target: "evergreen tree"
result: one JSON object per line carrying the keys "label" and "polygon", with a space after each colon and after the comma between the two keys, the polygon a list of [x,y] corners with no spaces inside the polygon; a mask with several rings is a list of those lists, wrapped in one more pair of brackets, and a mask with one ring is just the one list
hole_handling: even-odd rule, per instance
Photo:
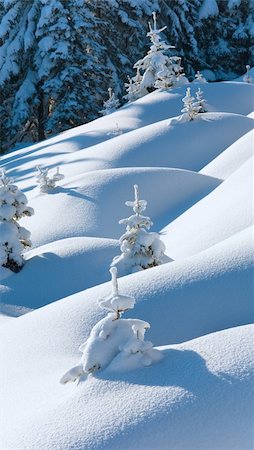
{"label": "evergreen tree", "polygon": [[203,64],[199,67],[211,69],[215,75],[215,79],[224,79],[233,78],[243,73],[246,64],[254,65],[254,33],[253,29],[254,7],[252,0],[203,0],[199,13],[199,25],[196,30],[196,34],[199,44],[199,53]]}
{"label": "evergreen tree", "polygon": [[[174,56],[170,57],[166,54],[168,50],[175,47],[166,44],[165,41],[161,40],[161,33],[165,30],[166,26],[159,29],[157,27],[157,22],[156,13],[153,11],[153,26],[149,23],[149,31],[146,35],[150,38],[151,44],[150,49],[144,58],[140,59],[134,64],[134,68],[137,69],[137,75],[133,80],[135,89],[134,90],[136,96],[140,97],[146,94],[155,88],[162,88],[166,89],[178,84],[182,84],[189,81],[182,75],[181,58]],[[127,85],[129,91],[131,88],[131,84]],[[138,77],[141,72],[142,75],[139,81]]]}
{"label": "evergreen tree", "polygon": [[184,113],[182,117],[183,119],[192,120],[195,118],[195,117],[200,111],[201,106],[198,105],[196,101],[195,103],[195,99],[191,94],[191,89],[188,87],[186,91],[186,95],[185,96],[182,100],[184,104],[184,108],[180,111]]}
{"label": "evergreen tree", "polygon": [[9,269],[14,272],[19,272],[24,263],[22,255],[24,249],[31,246],[30,233],[27,229],[19,225],[18,220],[25,216],[30,216],[34,214],[33,209],[27,205],[27,199],[24,193],[21,192],[16,185],[14,185],[11,179],[7,177],[5,172],[3,169],[0,174],[0,265]]}
{"label": "evergreen tree", "polygon": [[252,83],[253,82],[253,78],[251,77],[249,73],[250,67],[250,65],[246,65],[246,73],[243,78],[243,81],[248,83]]}
{"label": "evergreen tree", "polygon": [[56,183],[64,178],[64,175],[59,172],[59,167],[56,168],[56,172],[50,177],[48,174],[49,169],[48,168],[44,168],[44,169],[39,166],[37,168],[37,173],[36,180],[40,186],[40,190],[42,193],[46,193],[51,191],[52,190],[56,187]]}
{"label": "evergreen tree", "polygon": [[100,111],[102,115],[106,115],[110,114],[116,110],[119,106],[119,100],[115,97],[115,93],[113,92],[112,88],[108,88],[108,92],[109,98],[104,102],[103,103],[103,110]]}
{"label": "evergreen tree", "polygon": [[126,232],[120,238],[120,246],[122,254],[114,258],[111,265],[113,267],[117,267],[118,271],[121,276],[138,271],[159,265],[163,263],[165,248],[164,244],[157,233],[148,231],[153,224],[150,218],[140,214],[146,209],[147,201],[139,199],[139,190],[137,185],[134,185],[135,199],[134,201],[127,201],[125,205],[132,207],[135,214],[125,219],[120,220],[119,223],[126,225]]}
{"label": "evergreen tree", "polygon": [[146,330],[150,328],[149,323],[138,319],[121,319],[122,314],[128,310],[134,308],[135,303],[135,299],[131,297],[119,294],[116,268],[110,268],[112,279],[112,293],[107,297],[98,301],[100,307],[108,311],[108,315],[98,322],[92,329],[86,342],[79,347],[79,351],[83,354],[78,364],[67,371],[61,379],[59,383],[65,384],[71,382],[79,381],[82,376],[101,370],[110,365],[110,370],[128,370],[148,366],[161,360],[162,356],[159,350],[154,348],[152,343],[144,340]]}

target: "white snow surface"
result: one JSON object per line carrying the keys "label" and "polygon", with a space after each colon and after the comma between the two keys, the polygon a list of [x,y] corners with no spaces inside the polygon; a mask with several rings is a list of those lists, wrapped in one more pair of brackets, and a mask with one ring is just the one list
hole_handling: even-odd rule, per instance
{"label": "white snow surface", "polygon": [[[251,392],[253,381],[253,295],[254,289],[253,256],[253,84],[237,81],[201,84],[208,111],[187,122],[178,120],[186,87],[151,93],[111,114],[38,143],[3,155],[0,164],[24,192],[36,214],[19,222],[31,232],[33,248],[24,254],[25,265],[17,275],[5,268],[0,268],[0,448],[4,450],[174,450],[250,450],[253,446],[253,399]],[[125,228],[117,222],[130,213],[124,202],[133,198],[133,184],[138,184],[142,196],[148,203],[146,212],[154,224],[150,232],[157,232],[165,245],[168,262],[156,267],[118,278],[119,298],[135,308],[125,312],[120,327],[111,320],[112,346],[101,350],[101,368],[89,376],[82,373],[79,382],[62,385],[59,381],[71,366],[76,375],[79,371],[80,345],[89,342],[88,351],[81,345],[84,366],[88,370],[94,362],[94,346],[109,320],[99,303],[100,298],[108,305],[112,298],[109,268],[113,258],[120,253],[119,239]],[[51,193],[41,193],[36,181],[37,165],[54,170],[59,165],[64,178]],[[144,329],[145,323],[147,328],[145,340],[129,339],[130,325]],[[152,350],[150,340],[163,358],[152,359],[153,364],[147,367],[144,355]],[[115,137],[116,123],[123,133]],[[200,85],[190,84],[193,95]],[[87,341],[93,331],[95,340]]]}

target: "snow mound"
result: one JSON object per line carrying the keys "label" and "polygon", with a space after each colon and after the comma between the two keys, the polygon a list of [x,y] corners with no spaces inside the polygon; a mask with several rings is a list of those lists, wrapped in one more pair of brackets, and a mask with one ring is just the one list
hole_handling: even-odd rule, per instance
{"label": "snow mound", "polygon": [[[138,180],[141,191],[145,192],[149,202],[149,214],[156,224],[157,230],[161,228],[174,218],[212,190],[219,184],[219,180],[192,172],[163,168],[126,168],[93,172],[66,181],[51,194],[40,194],[31,199],[30,203],[36,210],[35,216],[29,218],[29,223],[24,218],[21,222],[23,226],[29,226],[34,247],[65,238],[79,236],[91,236],[113,238],[119,238],[122,233],[123,229],[119,224],[119,220],[126,215],[127,209],[124,202],[132,195],[133,186]],[[174,191],[174,195],[169,194]]]}
{"label": "snow mound", "polygon": [[[31,450],[35,448],[56,450],[70,448],[99,450],[103,448],[118,449],[155,449],[159,441],[161,450],[173,448],[196,450],[207,448],[251,448],[252,436],[252,403],[250,393],[253,377],[253,360],[252,355],[253,327],[245,326],[215,333],[180,345],[160,347],[165,357],[159,364],[130,373],[114,372],[109,368],[95,377],[90,377],[77,386],[61,386],[56,378],[64,362],[49,349],[48,360],[40,358],[35,366],[34,361],[26,362],[26,370],[29,380],[17,377],[14,368],[18,362],[6,362],[3,357],[5,377],[3,387],[5,393],[1,421],[1,441],[4,448],[24,448]],[[22,406],[22,400],[26,402],[26,414]],[[19,355],[18,348],[11,355]],[[18,370],[25,371],[23,365]]]}
{"label": "snow mound", "polygon": [[32,250],[26,253],[26,263],[21,272],[15,276],[11,275],[7,279],[3,280],[0,286],[0,294],[1,302],[9,305],[13,304],[30,308],[37,308],[52,302],[66,296],[104,282],[108,279],[108,268],[119,247],[118,241],[107,239],[83,237],[69,238],[57,241]]}
{"label": "snow mound", "polygon": [[227,238],[253,224],[253,199],[251,194],[253,183],[253,157],[245,163],[225,181],[211,193],[200,201],[170,224],[162,231],[163,240],[166,246],[168,255],[174,259],[180,259],[197,253]]}
{"label": "snow mound", "polygon": [[[113,167],[114,159],[123,146],[128,146],[128,140],[131,139],[131,145],[151,143],[152,150],[158,157],[158,152],[153,151],[163,144],[163,138],[158,140],[158,145],[152,142],[152,133],[147,126],[153,124],[153,130],[157,131],[155,122],[159,122],[179,115],[182,108],[182,99],[185,93],[185,86],[168,92],[162,91],[156,91],[130,104],[124,106],[114,113],[89,123],[64,132],[45,141],[12,152],[1,157],[1,164],[7,171],[11,170],[11,175],[17,177],[20,189],[29,189],[37,185],[34,179],[37,165],[51,168],[64,164],[62,171],[66,177],[80,174],[85,171]],[[253,85],[245,83],[225,82],[221,83],[202,83],[201,88],[207,101],[208,112],[217,111],[247,115],[253,111]],[[220,142],[220,130],[223,131],[223,140],[220,151],[226,148],[242,135],[250,130],[252,126],[243,129],[239,118],[239,125],[234,122],[223,130],[223,123],[218,131],[210,127],[210,132],[213,136],[208,139],[204,135],[203,153],[207,153],[206,146],[216,147],[216,142]],[[181,126],[179,136],[180,140],[174,141],[174,134],[166,147],[167,154],[169,148],[182,146],[185,153],[194,139],[194,147],[199,144],[200,137],[194,135],[200,133],[196,128],[192,128],[194,136],[187,137],[181,146],[181,140],[185,137]],[[176,167],[198,170],[193,166],[181,165],[179,159],[175,156],[173,160],[170,159],[166,166]],[[122,131],[129,132],[116,137],[112,133],[116,126],[116,122]],[[146,167],[151,151],[146,158],[146,163],[138,164]],[[154,166],[165,166],[162,162],[157,162]],[[194,83],[195,89],[199,88],[199,84]],[[128,133],[132,130],[136,130],[136,134]],[[205,165],[211,160],[207,160],[201,164]],[[69,170],[67,165],[68,161],[71,165]],[[149,165],[153,165],[154,158]],[[129,165],[136,165],[134,161]],[[217,128],[217,122],[213,128]],[[137,133],[140,128],[141,134]]]}
{"label": "snow mound", "polygon": [[235,142],[228,148],[216,158],[200,171],[200,173],[222,179],[226,179],[251,157],[253,156],[254,148],[254,131],[251,130]]}

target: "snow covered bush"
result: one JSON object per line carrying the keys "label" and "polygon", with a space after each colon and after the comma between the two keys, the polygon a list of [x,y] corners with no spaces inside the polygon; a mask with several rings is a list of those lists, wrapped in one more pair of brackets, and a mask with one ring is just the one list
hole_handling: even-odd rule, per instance
{"label": "snow covered bush", "polygon": [[112,279],[112,291],[110,295],[104,299],[99,300],[100,307],[109,311],[107,316],[98,322],[92,329],[87,341],[79,347],[82,356],[79,364],[67,371],[60,381],[63,384],[72,381],[79,380],[82,375],[88,374],[107,367],[112,370],[130,370],[150,365],[160,360],[162,356],[160,350],[154,349],[151,342],[144,341],[145,331],[151,327],[147,322],[137,319],[122,319],[121,316],[126,311],[134,308],[135,299],[131,297],[119,294],[117,279],[117,268],[110,268]]}
{"label": "snow covered bush", "polygon": [[196,107],[198,107],[198,113],[203,113],[207,112],[206,108],[205,107],[206,100],[203,97],[203,92],[199,87],[195,94],[196,96],[195,108]]}
{"label": "snow covered bush", "polygon": [[243,81],[248,83],[252,83],[253,82],[253,78],[249,75],[250,67],[250,65],[246,65],[246,73],[243,78]]}
{"label": "snow covered bush", "polygon": [[122,134],[123,134],[123,130],[119,127],[118,123],[116,121],[115,127],[111,132],[107,133],[107,135],[112,136],[118,136]]}
{"label": "snow covered bush", "polygon": [[196,98],[192,97],[190,88],[188,87],[186,91],[186,95],[185,96],[182,100],[184,104],[184,108],[180,111],[184,113],[181,117],[181,119],[193,120],[197,115],[200,111],[200,107],[195,100],[195,99]]}
{"label": "snow covered bush", "polygon": [[103,102],[103,105],[104,109],[100,111],[102,115],[108,115],[114,112],[119,106],[119,101],[115,96],[114,92],[113,92],[112,88],[108,88],[109,99],[107,101]]}
{"label": "snow covered bush", "polygon": [[64,178],[64,175],[59,172],[59,167],[56,168],[56,172],[55,173],[51,178],[48,174],[49,169],[47,168],[44,169],[38,166],[37,167],[37,174],[36,179],[40,187],[40,191],[44,193],[46,193],[52,190],[56,187],[56,183]]}
{"label": "snow covered bush", "polygon": [[207,80],[206,79],[200,71],[197,71],[195,75],[195,78],[193,82],[196,83],[207,83]]}
{"label": "snow covered bush", "polygon": [[121,276],[159,265],[164,262],[164,257],[165,247],[164,243],[160,240],[160,236],[156,233],[147,231],[153,224],[150,218],[140,214],[146,209],[147,201],[139,199],[139,192],[138,185],[134,185],[135,199],[134,201],[127,201],[125,205],[132,207],[135,214],[125,219],[120,220],[119,223],[126,225],[126,231],[120,238],[120,247],[122,254],[114,258],[111,265],[113,267],[117,267],[118,272]]}
{"label": "snow covered bush", "polygon": [[27,206],[27,199],[24,193],[19,190],[17,186],[13,184],[12,180],[6,176],[6,173],[3,169],[0,174],[0,266],[8,268],[14,272],[19,272],[24,263],[22,253],[25,248],[31,246],[30,233],[26,228],[22,227],[18,224],[18,220],[26,216],[30,216],[34,214],[34,211],[31,207]]}
{"label": "snow covered bush", "polygon": [[182,72],[181,59],[179,56],[173,56],[169,57],[166,53],[169,49],[173,49],[175,46],[168,45],[162,40],[160,35],[167,27],[165,26],[160,29],[157,28],[156,12],[153,12],[153,27],[149,23],[149,31],[146,35],[150,38],[151,44],[150,49],[144,58],[141,59],[136,62],[133,67],[137,70],[137,75],[130,80],[126,85],[128,94],[124,97],[127,97],[129,101],[143,96],[155,88],[158,89],[160,88],[167,89],[175,85],[181,85],[189,82]]}

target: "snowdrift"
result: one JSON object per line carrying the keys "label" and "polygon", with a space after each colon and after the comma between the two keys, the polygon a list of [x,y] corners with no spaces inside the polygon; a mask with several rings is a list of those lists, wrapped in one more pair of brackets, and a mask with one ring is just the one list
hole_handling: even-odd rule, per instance
{"label": "snowdrift", "polygon": [[[141,167],[98,171],[63,181],[60,187],[56,188],[51,194],[40,194],[37,190],[37,195],[29,201],[29,205],[34,205],[36,212],[35,216],[21,221],[23,226],[28,226],[33,236],[33,245],[36,246],[72,236],[92,236],[108,238],[119,238],[124,228],[118,223],[120,219],[124,218],[129,211],[125,204],[125,200],[132,200],[134,196],[133,185],[138,182],[142,198],[148,198],[148,213],[156,225],[156,230],[158,230],[197,201],[206,195],[219,184],[220,180],[186,171],[162,168],[145,168]],[[170,195],[171,191],[175,192],[174,196]]]}
{"label": "snowdrift", "polygon": [[251,158],[236,171],[229,178],[206,197],[196,204],[163,230],[164,237],[164,241],[170,254],[173,259],[178,259],[195,254],[227,238],[253,224],[253,197],[251,194],[253,191],[253,158]]}

